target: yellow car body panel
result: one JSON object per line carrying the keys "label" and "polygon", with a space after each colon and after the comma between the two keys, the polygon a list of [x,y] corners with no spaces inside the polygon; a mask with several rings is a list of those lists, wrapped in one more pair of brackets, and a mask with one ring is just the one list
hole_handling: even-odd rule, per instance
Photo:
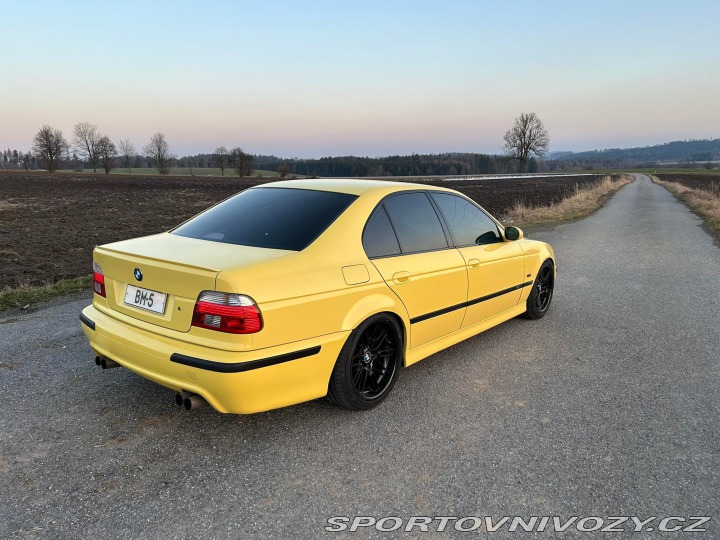
{"label": "yellow car body panel", "polygon": [[[548,244],[527,239],[370,259],[363,248],[363,230],[372,212],[389,195],[404,191],[430,190],[458,194],[452,190],[406,183],[350,180],[305,180],[272,183],[268,186],[345,193],[358,196],[310,245],[300,251],[253,247],[194,239],[167,233],[97,247],[93,257],[105,275],[106,298],[94,294],[93,304],[82,311],[82,327],[95,354],[114,361],[151,380],[172,389],[200,394],[218,411],[228,413],[252,413],[303,402],[326,395],[331,374],[342,347],[354,329],[374,314],[389,313],[396,317],[403,330],[404,360],[406,366],[526,311],[524,305],[541,264],[555,256]],[[201,291],[217,291],[246,295],[258,305],[262,317],[263,329],[253,334],[230,334],[192,326],[193,309]],[[124,299],[129,284],[168,294],[164,312],[160,315],[125,304]],[[145,275],[140,283],[133,280],[133,268],[142,268]],[[483,301],[476,300],[508,289],[514,290]]]}
{"label": "yellow car body panel", "polygon": [[[328,381],[337,356],[349,332],[340,332],[301,342],[247,352],[213,350],[209,355],[205,347],[188,343],[179,344],[176,340],[129,325],[88,305],[81,313],[95,324],[94,330],[83,323],[83,329],[96,355],[111,359],[134,372],[161,385],[177,391],[185,390],[201,395],[219,412],[242,414],[259,412],[303,402],[326,395]],[[209,358],[217,362],[232,364],[253,361],[309,349],[320,346],[320,352],[288,362],[243,372],[216,372],[168,361],[172,355],[180,351],[187,356]]]}
{"label": "yellow car body panel", "polygon": [[[404,304],[411,319],[442,310],[450,306],[464,303],[467,299],[467,270],[461,254],[455,249],[444,249],[438,251],[377,259],[373,261],[386,283],[397,295]],[[413,324],[410,336],[410,348],[414,348],[460,329],[465,309],[458,309]]]}

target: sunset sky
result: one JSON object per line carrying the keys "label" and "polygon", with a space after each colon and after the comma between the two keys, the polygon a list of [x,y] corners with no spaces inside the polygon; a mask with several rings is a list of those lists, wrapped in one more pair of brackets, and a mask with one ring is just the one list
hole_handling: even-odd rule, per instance
{"label": "sunset sky", "polygon": [[0,2],[0,148],[30,149],[34,133],[43,123],[61,129],[68,137],[75,122],[93,122],[114,140],[128,138],[141,148],[155,131],[164,132],[175,154],[210,152],[218,145],[241,146],[248,152],[289,157],[317,157],[331,155],[379,155],[457,151],[501,153],[502,137],[518,113],[536,111],[550,132],[552,150],[579,150],[655,144],[683,138],[720,138],[720,0],[563,2],[398,1],[316,2],[243,1]]}

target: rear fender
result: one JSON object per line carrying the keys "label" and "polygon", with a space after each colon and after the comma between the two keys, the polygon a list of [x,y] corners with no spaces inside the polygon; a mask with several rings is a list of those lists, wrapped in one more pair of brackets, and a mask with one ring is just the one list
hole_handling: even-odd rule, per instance
{"label": "rear fender", "polygon": [[374,315],[381,313],[389,313],[397,317],[403,331],[403,338],[405,353],[409,350],[409,333],[410,323],[408,314],[405,307],[394,294],[382,294],[376,293],[361,299],[352,306],[346,315],[343,322],[343,330],[352,330],[356,328],[363,322]]}
{"label": "rear fender", "polygon": [[343,321],[343,325],[342,330],[352,330],[373,315],[384,312],[390,312],[400,317],[402,323],[406,329],[409,328],[409,318],[405,306],[393,295],[378,294],[376,293],[359,299],[348,311]]}

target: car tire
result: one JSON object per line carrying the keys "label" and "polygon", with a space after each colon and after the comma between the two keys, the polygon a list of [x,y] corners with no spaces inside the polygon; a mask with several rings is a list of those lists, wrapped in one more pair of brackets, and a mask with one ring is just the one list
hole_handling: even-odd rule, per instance
{"label": "car tire", "polygon": [[330,402],[347,409],[357,411],[371,409],[383,401],[391,391],[397,379],[402,362],[403,352],[403,343],[401,329],[396,319],[389,315],[380,314],[367,319],[351,333],[339,354],[330,379],[327,398]]}
{"label": "car tire", "polygon": [[542,265],[539,270],[535,280],[532,286],[532,290],[526,302],[526,312],[522,315],[526,318],[534,320],[542,318],[548,311],[553,297],[555,272],[552,260],[548,259]]}

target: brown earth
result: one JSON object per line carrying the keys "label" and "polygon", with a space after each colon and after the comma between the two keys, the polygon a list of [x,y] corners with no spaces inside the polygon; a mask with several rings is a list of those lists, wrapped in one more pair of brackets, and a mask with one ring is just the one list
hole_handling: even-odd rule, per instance
{"label": "brown earth", "polygon": [[661,173],[652,175],[663,181],[673,182],[681,184],[691,188],[700,189],[707,189],[716,191],[720,191],[720,174],[706,173],[702,174],[682,173]]}
{"label": "brown earth", "polygon": [[[0,289],[22,285],[46,283],[90,274],[93,248],[104,243],[161,232],[169,229],[211,205],[243,189],[266,182],[258,179],[139,176],[45,173],[2,171],[0,175]],[[499,218],[518,201],[531,205],[547,205],[558,201],[572,192],[576,186],[598,181],[598,176],[538,177],[518,179],[495,179],[446,182],[436,178],[422,178],[415,181],[456,189],[468,195]]]}

